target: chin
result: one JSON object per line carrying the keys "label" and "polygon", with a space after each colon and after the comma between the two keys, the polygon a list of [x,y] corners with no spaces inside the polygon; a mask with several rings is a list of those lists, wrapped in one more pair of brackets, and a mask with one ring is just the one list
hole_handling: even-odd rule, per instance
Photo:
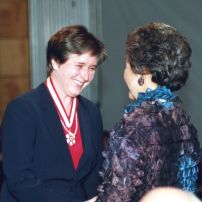
{"label": "chin", "polygon": [[136,100],[136,98],[130,91],[129,93],[129,98],[132,100]]}
{"label": "chin", "polygon": [[76,96],[80,95],[83,89],[79,87],[80,88],[77,87],[75,88],[73,88],[71,92],[73,93],[71,94],[74,94]]}

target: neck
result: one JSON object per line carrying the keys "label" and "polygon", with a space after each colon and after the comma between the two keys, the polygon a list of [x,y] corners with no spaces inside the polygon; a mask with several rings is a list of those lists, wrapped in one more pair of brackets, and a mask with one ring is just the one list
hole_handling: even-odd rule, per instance
{"label": "neck", "polygon": [[151,80],[152,76],[151,74],[147,74],[149,75],[145,75],[145,80],[144,91],[146,91],[149,87],[151,90],[155,90],[158,86],[159,85]]}
{"label": "neck", "polygon": [[65,108],[66,111],[69,115],[72,104],[74,98],[67,95],[63,89],[63,88],[58,81],[54,76],[55,75],[51,75],[51,80],[54,87],[62,103]]}
{"label": "neck", "polygon": [[69,116],[70,113],[70,110],[73,103],[73,98],[67,97],[63,100],[62,101],[62,102]]}

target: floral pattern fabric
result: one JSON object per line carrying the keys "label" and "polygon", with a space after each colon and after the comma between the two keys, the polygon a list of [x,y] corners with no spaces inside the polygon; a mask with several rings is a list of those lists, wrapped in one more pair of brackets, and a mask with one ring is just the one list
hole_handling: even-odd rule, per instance
{"label": "floral pattern fabric", "polygon": [[200,160],[200,149],[197,135],[197,131],[190,121],[189,117],[182,108],[180,99],[165,87],[160,87],[153,91],[149,89],[144,93],[139,94],[136,101],[126,106],[123,117],[120,122],[116,124],[110,133],[110,138],[108,147],[103,153],[105,160],[104,159],[103,170],[99,173],[103,179],[102,183],[98,188],[99,193],[97,201],[102,202],[118,202],[137,201],[149,190],[155,187],[162,186],[173,186],[195,192],[198,169],[198,164]]}

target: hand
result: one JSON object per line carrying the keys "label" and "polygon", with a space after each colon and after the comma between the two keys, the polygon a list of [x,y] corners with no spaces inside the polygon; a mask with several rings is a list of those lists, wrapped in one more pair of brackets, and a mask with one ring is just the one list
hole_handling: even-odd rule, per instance
{"label": "hand", "polygon": [[97,196],[94,197],[86,201],[83,202],[95,202],[97,198]]}

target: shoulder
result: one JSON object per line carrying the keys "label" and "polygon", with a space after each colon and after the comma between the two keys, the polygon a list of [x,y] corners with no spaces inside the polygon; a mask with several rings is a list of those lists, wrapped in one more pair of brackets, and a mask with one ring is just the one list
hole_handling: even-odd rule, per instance
{"label": "shoulder", "polygon": [[23,109],[27,109],[27,111],[30,107],[31,106],[37,105],[41,96],[40,95],[40,91],[41,93],[42,89],[45,89],[45,87],[43,83],[38,86],[38,87],[18,96],[10,101],[10,103],[9,101],[6,108],[7,110],[16,111],[23,111]]}
{"label": "shoulder", "polygon": [[97,128],[94,126],[98,126],[99,123],[100,127],[102,127],[102,118],[101,113],[99,108],[96,104],[84,97],[80,95],[79,97],[78,95],[78,110],[79,116],[89,120],[94,128]]}
{"label": "shoulder", "polygon": [[90,106],[97,105],[95,103],[85,97],[81,95],[78,96],[79,104],[90,105]]}
{"label": "shoulder", "polygon": [[81,108],[88,111],[90,113],[100,112],[99,107],[97,104],[86,98],[80,95],[78,97],[79,104],[79,108]]}
{"label": "shoulder", "polygon": [[142,146],[146,145],[146,146],[155,144],[156,145],[160,145],[168,139],[172,138],[170,134],[171,131],[170,131],[173,125],[171,124],[168,125],[167,122],[171,122],[172,118],[173,120],[172,114],[175,110],[174,108],[172,109],[166,110],[161,107],[151,104],[145,103],[145,105],[140,107],[136,108],[134,112],[127,114],[124,116],[123,127],[124,132],[133,143],[137,146]]}
{"label": "shoulder", "polygon": [[161,105],[149,102],[144,102],[140,107],[134,108],[136,109],[132,112],[124,115],[125,123],[126,126],[131,125],[131,124],[136,127],[140,127],[144,126],[147,127],[151,126],[151,127],[155,126],[156,122],[158,126],[159,124],[157,123],[162,123],[165,127],[169,127],[170,125],[176,123],[179,118],[184,121],[189,121],[189,117],[182,107],[181,100],[177,97],[170,103],[172,104],[168,107],[163,106],[165,105]]}
{"label": "shoulder", "polygon": [[132,112],[127,114],[124,114],[124,125],[126,128],[131,127],[133,128],[152,127],[153,124],[158,121],[158,117],[160,110],[159,108],[154,105],[149,104],[145,103],[144,106],[138,107]]}
{"label": "shoulder", "polygon": [[162,124],[166,127],[180,127],[184,125],[188,125],[190,126],[192,125],[190,117],[188,113],[183,109],[182,104],[182,103],[179,97],[175,97],[177,98],[173,101],[173,107],[171,109],[167,110],[163,110],[159,111],[159,113],[158,117]]}

